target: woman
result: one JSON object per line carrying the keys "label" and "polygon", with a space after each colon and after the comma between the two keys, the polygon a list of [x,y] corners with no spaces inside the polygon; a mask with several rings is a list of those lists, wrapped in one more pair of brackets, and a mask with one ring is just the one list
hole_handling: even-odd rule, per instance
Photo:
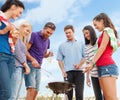
{"label": "woman", "polygon": [[[11,86],[10,83],[11,85],[10,80],[11,74],[13,70],[14,66],[14,55],[12,51],[11,50],[10,44],[9,44],[8,40],[9,32],[12,28],[13,27],[10,23],[9,21],[9,24],[10,27],[7,26],[8,24],[7,24],[4,22],[8,22],[9,19],[15,19],[19,17],[20,17],[20,16],[22,13],[24,9],[24,6],[22,2],[18,0],[6,0],[6,2],[2,5],[1,10],[1,11],[4,16],[5,21],[3,21],[3,18],[1,22],[0,20],[0,30],[4,30],[1,32],[6,32],[1,34],[0,32],[0,100],[8,100],[8,97],[9,99],[11,93],[10,86]],[[6,28],[8,29],[5,29]]]}
{"label": "woman", "polygon": [[117,100],[117,93],[116,84],[116,80],[118,76],[118,68],[115,63],[113,59],[112,60],[112,56],[113,52],[117,49],[117,33],[116,29],[115,29],[113,24],[108,16],[104,13],[100,13],[100,14],[96,16],[93,20],[93,23],[96,29],[100,32],[102,32],[98,40],[98,49],[94,57],[91,62],[87,65],[86,69],[86,73],[87,72],[92,69],[96,62],[97,68],[98,66],[98,71],[100,86],[103,91],[104,97],[105,95],[105,100]]}
{"label": "woman", "polygon": [[[95,54],[95,52],[97,48],[98,47],[96,41],[97,43],[97,37],[95,31],[92,26],[88,25],[84,27],[82,31],[83,31],[85,42],[85,48],[86,62],[89,63],[93,58]],[[93,88],[95,96],[95,100],[102,100],[102,94],[99,82],[98,75],[98,71],[96,65],[90,72],[92,83]],[[89,76],[89,71],[86,76],[87,85],[90,86],[91,84]]]}
{"label": "woman", "polygon": [[27,74],[31,73],[30,72],[30,69],[28,65],[27,66],[26,55],[27,50],[26,49],[26,45],[24,45],[28,42],[26,41],[29,41],[30,34],[32,30],[32,26],[28,23],[24,22],[26,23],[23,23],[20,25],[18,29],[19,33],[19,38],[16,44],[15,49],[15,69],[11,77],[11,84],[12,84],[11,88],[12,92],[11,90],[11,96],[9,100],[18,100],[18,98],[20,90],[22,83],[22,81],[24,77],[24,73]]}

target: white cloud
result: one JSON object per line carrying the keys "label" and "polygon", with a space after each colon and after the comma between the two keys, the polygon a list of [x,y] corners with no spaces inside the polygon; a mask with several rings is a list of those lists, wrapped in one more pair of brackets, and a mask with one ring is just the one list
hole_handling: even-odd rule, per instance
{"label": "white cloud", "polygon": [[26,13],[26,19],[28,19],[33,22],[38,22],[38,23],[42,22],[46,20],[50,20],[55,22],[59,22],[63,20],[67,17],[68,13],[68,10],[71,6],[72,8],[72,6],[75,1],[76,0],[74,0],[71,2],[68,1],[70,0],[63,0],[65,1],[59,0],[49,0],[51,1],[45,0],[41,0],[41,2],[40,7],[35,8],[31,10]]}
{"label": "white cloud", "polygon": [[80,0],[81,4],[85,6],[86,5],[92,0]]}
{"label": "white cloud", "polygon": [[[89,0],[82,1],[76,0],[68,1],[70,0],[20,0],[25,3],[28,2],[26,3],[31,3],[35,2],[34,3],[38,2],[39,6],[35,7],[37,8],[28,9],[27,12],[26,14],[25,12],[23,19],[30,21],[33,24],[40,24],[47,21],[52,21],[56,23],[59,23],[63,21],[67,21],[71,23],[73,23],[75,18],[79,16],[80,15],[81,15],[80,7],[84,6],[84,5],[88,4]],[[5,0],[0,0],[0,1],[4,1]]]}
{"label": "white cloud", "polygon": [[67,20],[71,22],[73,22],[73,20],[76,16],[80,15],[81,11],[80,12],[80,7],[82,7],[83,2],[78,2],[78,0],[71,0],[73,1],[65,0],[42,0],[38,3],[40,3],[40,6],[27,11],[27,13],[25,15],[25,19],[27,19],[33,23],[40,23],[50,20],[48,21],[53,21],[57,23],[59,23],[63,21],[67,21]]}

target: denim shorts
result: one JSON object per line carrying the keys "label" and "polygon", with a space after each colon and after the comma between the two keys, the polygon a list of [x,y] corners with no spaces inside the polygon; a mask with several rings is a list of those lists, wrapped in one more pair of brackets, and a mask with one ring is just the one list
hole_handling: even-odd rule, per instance
{"label": "denim shorts", "polygon": [[41,73],[41,69],[37,69],[33,67],[31,63],[28,64],[31,70],[29,75],[28,73],[27,76],[25,73],[25,82],[26,88],[35,88],[38,92],[39,90],[40,85]]}
{"label": "denim shorts", "polygon": [[102,66],[98,67],[98,74],[99,78],[105,77],[108,76],[114,77],[118,78],[119,73],[119,69],[118,68],[115,64],[113,64],[106,66]]}

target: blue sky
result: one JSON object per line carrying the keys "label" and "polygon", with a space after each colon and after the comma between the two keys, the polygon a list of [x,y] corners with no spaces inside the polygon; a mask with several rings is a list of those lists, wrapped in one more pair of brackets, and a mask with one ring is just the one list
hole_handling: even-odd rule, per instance
{"label": "blue sky", "polygon": [[[40,93],[38,94],[45,94],[50,93],[50,90],[45,87],[46,86],[48,82],[55,81],[63,81],[60,69],[59,68],[56,59],[56,54],[58,47],[61,42],[65,41],[66,38],[63,30],[65,25],[70,24],[71,24],[74,26],[75,30],[75,35],[77,39],[83,39],[82,28],[86,25],[92,25],[92,19],[98,14],[102,12],[104,12],[108,14],[113,22],[118,32],[120,33],[120,5],[119,7],[120,1],[118,0],[73,0],[20,0],[24,2],[26,8],[20,19],[16,21],[16,23],[21,21],[25,20],[29,21],[32,25],[33,29],[33,31],[38,31],[42,29],[44,24],[49,21],[51,21],[55,23],[57,28],[53,35],[50,39],[51,39],[51,49],[54,53],[54,57],[53,57],[51,62],[48,61],[48,59],[44,59],[42,67],[42,75],[41,82]],[[116,62],[117,65],[120,66],[120,61],[119,63],[120,57],[120,49],[119,49],[114,53],[113,57]],[[85,96],[91,96],[93,95],[92,88],[88,88],[85,83],[85,93],[84,91]],[[120,98],[120,87],[118,84],[120,84],[120,77],[117,81],[117,88],[118,94]],[[24,85],[22,86],[21,95],[25,95],[25,90]],[[0,5],[1,7],[2,3],[6,0],[0,0]],[[120,69],[119,67],[119,71],[120,73]],[[96,32],[98,33],[97,29]]]}

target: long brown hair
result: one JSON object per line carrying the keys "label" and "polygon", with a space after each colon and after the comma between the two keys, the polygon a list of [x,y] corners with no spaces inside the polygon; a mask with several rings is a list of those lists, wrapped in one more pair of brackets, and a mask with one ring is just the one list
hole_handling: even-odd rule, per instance
{"label": "long brown hair", "polygon": [[90,35],[90,40],[88,40],[87,37],[86,39],[84,35],[85,43],[86,45],[91,43],[92,46],[95,45],[96,41],[97,41],[97,37],[96,33],[94,29],[91,25],[88,25],[84,27],[82,31],[87,30],[89,31]]}
{"label": "long brown hair", "polygon": [[112,28],[116,37],[117,38],[118,38],[118,34],[111,20],[108,16],[108,15],[104,13],[100,13],[100,14],[96,16],[93,20],[99,21],[102,20],[104,21],[104,25],[105,27],[109,27]]}

